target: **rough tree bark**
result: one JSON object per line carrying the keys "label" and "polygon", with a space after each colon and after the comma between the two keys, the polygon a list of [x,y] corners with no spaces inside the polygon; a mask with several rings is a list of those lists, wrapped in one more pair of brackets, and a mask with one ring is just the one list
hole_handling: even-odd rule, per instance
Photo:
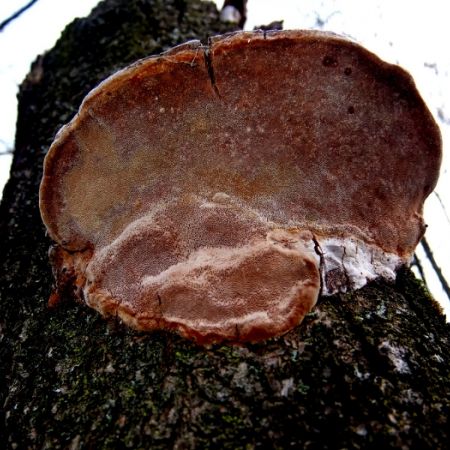
{"label": "rough tree bark", "polygon": [[20,89],[16,143],[11,178],[5,190],[0,214],[0,270],[0,444],[8,448],[324,448],[448,448],[450,395],[449,354],[449,328],[435,302],[407,268],[401,271],[395,284],[378,281],[354,293],[323,298],[302,325],[285,336],[255,345],[199,347],[170,333],[141,334],[105,320],[85,306],[68,302],[53,310],[46,306],[53,282],[46,252],[49,246],[38,211],[38,187],[42,173],[42,160],[57,129],[72,117],[85,94],[108,74],[140,57],[159,52],[183,41],[229,30],[229,26],[220,23],[214,5],[196,0],[105,0],[87,19],[77,20],[67,27],[54,49],[37,59]]}

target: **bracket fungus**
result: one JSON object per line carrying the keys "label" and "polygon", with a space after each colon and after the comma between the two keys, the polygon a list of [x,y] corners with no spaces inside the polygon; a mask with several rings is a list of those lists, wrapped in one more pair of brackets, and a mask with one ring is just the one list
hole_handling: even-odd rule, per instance
{"label": "bracket fungus", "polygon": [[275,32],[241,32],[213,38],[206,47],[197,41],[181,45],[159,56],[146,58],[112,75],[87,95],[74,119],[59,131],[46,157],[40,193],[40,210],[49,235],[56,243],[50,254],[59,293],[71,291],[104,315],[117,315],[132,327],[143,330],[171,329],[200,343],[254,341],[285,333],[299,323],[320,296],[360,287],[377,276],[392,279],[398,266],[407,264],[425,230],[421,207],[437,181],[441,157],[440,132],[409,76],[402,68],[385,63],[361,46],[335,35],[320,32],[283,31]]}

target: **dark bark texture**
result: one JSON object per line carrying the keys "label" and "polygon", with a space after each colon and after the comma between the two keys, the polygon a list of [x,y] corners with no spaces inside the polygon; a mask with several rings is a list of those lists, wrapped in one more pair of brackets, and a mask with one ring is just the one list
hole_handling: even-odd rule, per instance
{"label": "dark bark texture", "polygon": [[5,189],[0,212],[0,448],[104,448],[201,449],[303,448],[308,449],[361,448],[448,449],[450,424],[449,327],[438,307],[408,269],[401,270],[394,285],[379,280],[356,292],[320,299],[316,308],[301,325],[283,337],[256,344],[203,348],[170,333],[142,334],[103,318],[85,306],[68,301],[51,310],[47,305],[53,281],[47,255],[50,242],[39,217],[38,194],[43,158],[58,128],[73,116],[85,94],[107,75],[135,60],[187,40],[230,30],[230,25],[220,24],[215,6],[198,0],[106,0],[86,19],[73,21],[52,50],[37,59],[20,89],[16,143],[11,178]]}

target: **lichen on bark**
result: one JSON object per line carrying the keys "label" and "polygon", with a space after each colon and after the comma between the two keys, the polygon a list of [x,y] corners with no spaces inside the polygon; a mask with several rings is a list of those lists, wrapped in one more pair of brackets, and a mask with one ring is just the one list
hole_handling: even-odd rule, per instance
{"label": "lichen on bark", "polygon": [[8,448],[284,448],[446,448],[449,438],[450,379],[449,368],[449,327],[435,302],[407,268],[400,272],[394,285],[379,280],[355,292],[320,299],[316,308],[305,319],[302,325],[284,336],[254,345],[201,347],[170,333],[145,334],[132,331],[113,321],[106,321],[88,307],[68,301],[54,310],[46,306],[53,282],[47,255],[49,243],[40,219],[37,200],[43,158],[58,128],[74,114],[85,94],[108,74],[138,58],[164,50],[184,41],[230,30],[230,26],[220,23],[215,6],[201,1],[108,0],[99,5],[89,17],[69,24],[54,49],[37,59],[30,74],[19,89],[19,113],[12,176],[6,188],[0,209],[1,268],[0,295],[0,441]]}

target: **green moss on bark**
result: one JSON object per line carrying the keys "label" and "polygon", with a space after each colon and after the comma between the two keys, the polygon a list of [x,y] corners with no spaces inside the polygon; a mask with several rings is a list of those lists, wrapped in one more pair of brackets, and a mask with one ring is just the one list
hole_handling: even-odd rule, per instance
{"label": "green moss on bark", "polygon": [[47,257],[49,243],[40,220],[37,199],[43,157],[57,129],[74,114],[84,95],[104,77],[132,61],[184,41],[230,29],[219,21],[215,6],[199,1],[109,0],[99,5],[87,19],[77,20],[67,27],[54,49],[38,59],[21,88],[16,145],[12,176],[1,203],[0,228],[1,233],[0,334],[0,441],[10,448],[243,448],[446,448],[449,438],[450,379],[449,374],[449,328],[433,300],[408,270],[401,271],[395,284],[377,281],[354,293],[321,299],[302,325],[285,336],[255,345],[199,347],[170,333],[143,334],[126,329],[119,323],[106,321],[84,305],[67,303],[54,310],[45,306],[53,283]]}

